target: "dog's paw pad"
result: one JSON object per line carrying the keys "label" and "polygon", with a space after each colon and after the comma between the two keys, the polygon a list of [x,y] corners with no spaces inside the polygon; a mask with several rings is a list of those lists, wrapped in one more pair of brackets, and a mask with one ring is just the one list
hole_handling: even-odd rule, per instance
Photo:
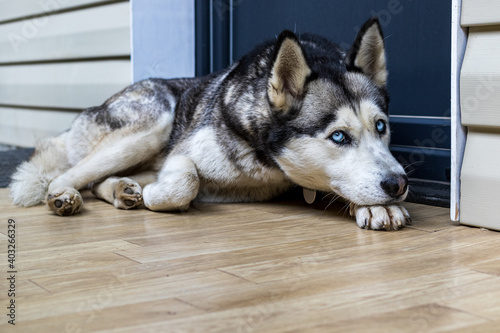
{"label": "dog's paw pad", "polygon": [[376,230],[397,230],[402,228],[407,225],[411,224],[411,220],[408,212],[403,206],[397,205],[391,205],[387,206],[358,206],[353,209],[353,215],[355,215],[357,224],[360,228]]}
{"label": "dog's paw pad", "polygon": [[128,178],[121,178],[115,188],[114,193],[114,207],[121,209],[130,209],[135,208],[143,204],[142,189],[139,184]]}
{"label": "dog's paw pad", "polygon": [[65,216],[74,215],[80,212],[83,202],[82,198],[80,194],[76,189],[72,188],[65,188],[58,191],[53,192],[48,194],[46,200],[48,207],[57,214],[61,216]]}

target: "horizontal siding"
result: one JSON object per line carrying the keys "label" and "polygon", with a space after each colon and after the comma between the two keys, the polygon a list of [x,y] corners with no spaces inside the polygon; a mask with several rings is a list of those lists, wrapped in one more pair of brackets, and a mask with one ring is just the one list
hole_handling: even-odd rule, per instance
{"label": "horizontal siding", "polygon": [[470,26],[468,41],[460,78],[460,99],[462,124],[468,126],[467,140],[461,172],[461,181],[460,222],[465,224],[492,229],[500,230],[498,196],[498,189],[500,185],[500,177],[498,173],[500,166],[500,112],[500,66],[498,62],[500,55],[500,2],[496,0],[464,0],[462,15],[462,25]]}
{"label": "horizontal siding", "polygon": [[462,26],[492,25],[500,24],[500,1],[496,0],[463,0],[462,5],[462,13],[461,22]]}
{"label": "horizontal siding", "polygon": [[42,61],[78,58],[123,56],[130,54],[130,39],[129,4],[125,2],[50,16],[7,24],[0,25],[0,63],[14,63],[33,61]]}
{"label": "horizontal siding", "polygon": [[0,0],[0,143],[22,146],[34,146],[38,139],[59,134],[68,128],[81,109],[101,104],[112,95],[131,83],[130,48],[130,5],[128,1],[64,0]]}
{"label": "horizontal siding", "polygon": [[489,27],[471,27],[469,31],[469,37],[465,56],[461,74],[460,96],[461,102],[462,124],[468,126],[477,126],[500,127],[500,114],[498,111],[500,104],[500,65],[497,64],[500,57],[500,26],[491,26]]}
{"label": "horizontal siding", "polygon": [[113,0],[2,0],[0,3],[0,22],[13,20],[32,16],[41,15],[57,11],[70,9],[81,6],[103,4],[113,2]]}
{"label": "horizontal siding", "polygon": [[32,147],[39,139],[57,135],[69,127],[74,119],[79,114],[76,112],[52,111],[44,111],[19,108],[12,108],[0,107],[0,142],[11,145],[25,147]]}
{"label": "horizontal siding", "polygon": [[131,74],[129,61],[112,60],[93,62],[26,65],[0,67],[0,104],[7,105],[18,105],[27,106],[78,109],[100,104],[106,99],[126,86],[130,83]]}

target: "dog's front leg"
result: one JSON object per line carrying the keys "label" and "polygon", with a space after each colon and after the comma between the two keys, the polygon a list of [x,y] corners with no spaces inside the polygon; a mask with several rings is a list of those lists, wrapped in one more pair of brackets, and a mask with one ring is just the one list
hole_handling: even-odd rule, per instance
{"label": "dog's front leg", "polygon": [[350,204],[350,212],[351,216],[355,216],[356,222],[359,227],[364,229],[381,230],[397,230],[407,225],[411,224],[410,216],[407,210],[402,206],[398,204],[383,206],[358,206],[354,204]]}
{"label": "dog's front leg", "polygon": [[166,162],[158,176],[158,180],[155,182],[146,186],[143,191],[143,195],[144,205],[149,209],[155,211],[170,211],[187,210],[192,200],[197,196],[200,183],[196,167],[194,163],[189,157],[182,155],[174,155],[167,158]]}

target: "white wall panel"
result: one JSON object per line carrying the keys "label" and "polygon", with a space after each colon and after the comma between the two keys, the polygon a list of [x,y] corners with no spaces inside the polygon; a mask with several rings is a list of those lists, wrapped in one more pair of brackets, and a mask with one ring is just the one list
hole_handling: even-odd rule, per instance
{"label": "white wall panel", "polygon": [[463,26],[467,26],[488,25],[500,24],[500,0],[463,0],[462,5],[462,17],[461,22]]}
{"label": "white wall panel", "polygon": [[12,23],[0,25],[0,63],[55,60],[73,58],[102,57],[130,55],[130,7],[128,2],[98,7]]}
{"label": "white wall panel", "polygon": [[468,126],[473,126],[500,127],[500,115],[499,111],[500,103],[500,66],[498,62],[500,58],[500,26],[487,26],[483,27],[470,27],[467,48],[461,73],[460,89],[461,102],[462,124]]}
{"label": "white wall panel", "polygon": [[74,118],[79,114],[76,112],[50,111],[45,111],[15,108],[8,108],[0,107],[0,142],[14,146],[31,147],[40,139],[57,135],[69,128]]}
{"label": "white wall panel", "polygon": [[130,61],[108,61],[30,65],[10,66],[0,67],[0,104],[43,107],[70,108],[83,108],[101,104],[113,94],[130,84],[131,78]]}
{"label": "white wall panel", "polygon": [[87,5],[108,3],[113,0],[0,0],[0,22],[10,20],[31,16],[49,13],[56,11]]}

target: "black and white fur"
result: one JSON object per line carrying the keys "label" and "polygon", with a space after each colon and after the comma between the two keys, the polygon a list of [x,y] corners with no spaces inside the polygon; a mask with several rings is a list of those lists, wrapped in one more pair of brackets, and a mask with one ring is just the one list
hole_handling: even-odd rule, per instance
{"label": "black and white fur", "polygon": [[48,139],[38,145],[31,160],[22,164],[14,175],[10,186],[13,202],[20,206],[32,206],[44,201],[58,215],[71,215],[79,212],[83,203],[79,190],[90,186],[95,195],[119,208],[128,209],[142,205],[154,211],[186,210],[193,200],[209,202],[239,202],[268,200],[297,185],[310,189],[335,193],[351,203],[351,212],[361,228],[397,230],[409,222],[408,212],[397,203],[404,200],[408,192],[407,179],[403,168],[392,156],[388,148],[390,134],[388,113],[387,74],[384,41],[378,19],[372,17],[361,29],[351,50],[347,53],[326,39],[313,35],[297,35],[285,30],[276,40],[263,44],[225,70],[205,77],[173,80],[151,79],[136,83],[113,96],[102,105],[84,110],[77,118],[70,129],[57,137]]}

